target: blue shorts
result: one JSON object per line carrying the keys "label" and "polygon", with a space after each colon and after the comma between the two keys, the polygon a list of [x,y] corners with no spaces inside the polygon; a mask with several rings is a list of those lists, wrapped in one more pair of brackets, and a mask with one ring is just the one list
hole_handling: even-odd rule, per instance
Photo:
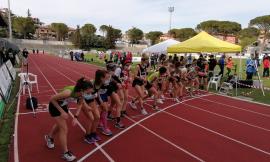
{"label": "blue shorts", "polygon": [[100,97],[103,102],[108,102],[108,97],[107,93],[105,94],[100,94]]}

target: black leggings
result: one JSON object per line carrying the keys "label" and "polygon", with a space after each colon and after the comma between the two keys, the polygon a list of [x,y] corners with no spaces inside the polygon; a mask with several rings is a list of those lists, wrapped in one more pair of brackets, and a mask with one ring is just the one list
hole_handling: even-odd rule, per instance
{"label": "black leggings", "polygon": [[264,68],[263,73],[263,77],[269,77],[269,68]]}

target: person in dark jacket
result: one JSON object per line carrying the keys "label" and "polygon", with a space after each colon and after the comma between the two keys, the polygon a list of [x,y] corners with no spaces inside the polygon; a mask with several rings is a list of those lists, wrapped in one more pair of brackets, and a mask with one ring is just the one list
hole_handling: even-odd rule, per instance
{"label": "person in dark jacket", "polygon": [[214,57],[214,55],[210,55],[210,59],[208,60],[209,68],[209,76],[208,81],[214,74],[214,70],[217,64],[217,61]]}

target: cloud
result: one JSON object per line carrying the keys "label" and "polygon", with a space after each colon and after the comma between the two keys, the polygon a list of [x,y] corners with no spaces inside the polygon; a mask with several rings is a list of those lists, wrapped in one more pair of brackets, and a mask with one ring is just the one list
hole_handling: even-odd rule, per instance
{"label": "cloud", "polygon": [[[87,23],[91,23],[98,27],[103,24],[110,24],[125,31],[134,26],[140,28],[146,32],[153,30],[159,30],[166,32],[169,27],[169,19],[168,6],[175,6],[175,11],[173,14],[173,28],[191,27],[193,28],[202,21],[213,19],[235,21],[241,23],[245,28],[248,24],[250,19],[263,15],[269,14],[270,0],[260,0],[256,1],[248,0],[170,0],[48,0],[44,1],[38,0],[11,0],[11,8],[14,13],[22,16],[26,16],[26,12],[28,8],[31,10],[32,16],[40,18],[44,22],[48,24],[52,22],[63,22],[73,27]],[[0,7],[7,7],[6,0],[0,0],[2,4]]]}

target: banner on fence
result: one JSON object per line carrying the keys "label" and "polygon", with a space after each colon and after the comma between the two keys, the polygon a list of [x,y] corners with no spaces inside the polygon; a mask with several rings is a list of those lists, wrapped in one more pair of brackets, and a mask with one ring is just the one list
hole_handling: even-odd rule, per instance
{"label": "banner on fence", "polygon": [[13,80],[17,79],[16,78],[16,71],[13,66],[10,60],[9,60],[5,63],[8,70]]}
{"label": "banner on fence", "polygon": [[2,65],[0,68],[0,88],[4,96],[4,97],[8,97],[9,90],[11,86],[11,80],[12,80],[9,73],[7,68],[6,65]]}

